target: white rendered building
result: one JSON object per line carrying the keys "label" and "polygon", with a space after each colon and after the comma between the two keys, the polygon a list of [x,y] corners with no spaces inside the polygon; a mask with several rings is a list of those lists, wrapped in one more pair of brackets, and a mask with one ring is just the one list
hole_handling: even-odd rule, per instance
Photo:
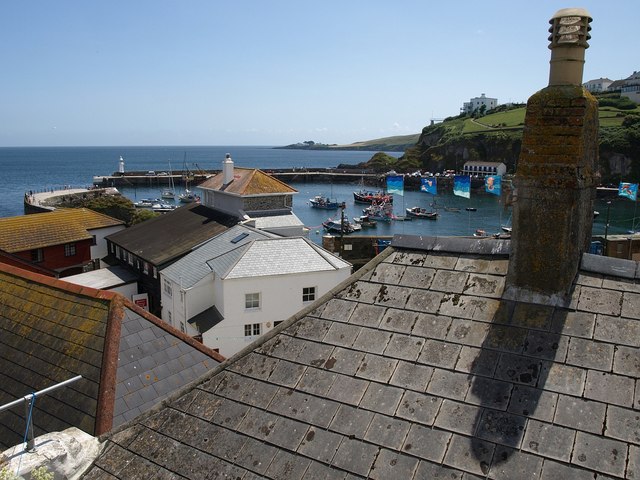
{"label": "white rendered building", "polygon": [[205,345],[228,357],[323,295],[351,275],[351,265],[303,237],[284,238],[246,226],[238,225],[201,245],[192,252],[160,272],[162,288],[162,319],[192,336],[199,337]]}
{"label": "white rendered building", "polygon": [[464,102],[460,112],[470,114],[484,106],[486,112],[498,106],[498,101],[496,98],[492,98],[486,97],[483,92],[480,97],[471,98],[469,102]]}

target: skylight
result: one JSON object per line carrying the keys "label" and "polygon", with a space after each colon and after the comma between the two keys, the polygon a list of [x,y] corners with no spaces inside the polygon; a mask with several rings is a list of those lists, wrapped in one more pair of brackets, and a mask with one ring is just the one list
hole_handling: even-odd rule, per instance
{"label": "skylight", "polygon": [[248,236],[250,235],[248,234],[250,233],[244,232],[233,238],[230,242],[233,244],[235,244],[239,242]]}

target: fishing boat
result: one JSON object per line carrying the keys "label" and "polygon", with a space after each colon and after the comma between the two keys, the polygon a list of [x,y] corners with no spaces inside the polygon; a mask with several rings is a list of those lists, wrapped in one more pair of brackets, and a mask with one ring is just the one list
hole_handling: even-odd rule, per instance
{"label": "fishing boat", "polygon": [[326,231],[330,233],[335,233],[348,234],[361,229],[359,225],[356,226],[345,219],[342,222],[339,220],[328,219],[322,224]]}
{"label": "fishing boat", "polygon": [[407,208],[406,209],[407,216],[428,219],[433,220],[437,220],[438,216],[438,213],[434,211],[427,211],[425,208],[417,207]]}
{"label": "fishing boat", "polygon": [[313,198],[309,199],[309,202],[312,208],[332,210],[339,208],[340,204],[334,199],[330,199],[329,197],[325,197],[321,195],[318,195]]}
{"label": "fishing boat", "polygon": [[158,213],[164,213],[172,211],[180,207],[179,206],[179,205],[172,204],[165,202],[159,202],[161,203],[156,203],[151,206],[151,210]]}
{"label": "fishing boat", "polygon": [[372,219],[367,215],[361,215],[363,216],[353,218],[354,222],[354,223],[359,225],[363,228],[372,228],[376,227],[377,223],[377,221]]}
{"label": "fishing boat", "polygon": [[355,203],[367,204],[380,203],[380,202],[393,203],[393,195],[387,193],[383,191],[372,191],[361,189],[361,190],[353,192],[354,198]]}
{"label": "fishing boat", "polygon": [[368,216],[371,219],[378,221],[390,222],[393,218],[393,204],[383,201],[379,203],[376,202],[370,205],[370,206],[363,209],[363,214]]}

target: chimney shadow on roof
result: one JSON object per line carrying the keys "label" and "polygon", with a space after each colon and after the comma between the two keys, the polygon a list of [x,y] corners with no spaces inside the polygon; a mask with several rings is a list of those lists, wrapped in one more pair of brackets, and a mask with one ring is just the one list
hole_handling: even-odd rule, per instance
{"label": "chimney shadow on roof", "polygon": [[[570,309],[545,305],[502,300],[491,322],[478,355],[470,364],[470,373],[474,375],[466,401],[480,407],[475,419],[475,433],[471,441],[473,454],[485,475],[492,466],[506,462],[515,451],[522,448],[535,452],[538,447],[534,438],[523,438],[528,418],[552,422],[557,400],[557,392],[566,392],[574,380],[568,370],[558,369],[555,362],[564,363],[568,347],[567,337],[561,335]],[[495,452],[491,443],[496,444]]]}

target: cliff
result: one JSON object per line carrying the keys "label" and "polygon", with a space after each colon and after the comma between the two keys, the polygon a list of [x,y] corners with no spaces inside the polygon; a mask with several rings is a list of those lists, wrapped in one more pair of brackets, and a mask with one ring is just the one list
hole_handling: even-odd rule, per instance
{"label": "cliff", "polygon": [[[473,118],[464,116],[450,118],[441,123],[425,127],[415,145],[406,149],[402,159],[410,163],[419,163],[423,169],[434,172],[452,169],[459,171],[466,161],[497,161],[505,163],[509,173],[515,172],[521,146],[525,108],[521,107],[491,113],[483,117]],[[624,109],[601,105],[599,109],[600,120],[599,137],[599,172],[602,183],[616,183],[621,180],[636,182],[640,181],[640,108]]]}

